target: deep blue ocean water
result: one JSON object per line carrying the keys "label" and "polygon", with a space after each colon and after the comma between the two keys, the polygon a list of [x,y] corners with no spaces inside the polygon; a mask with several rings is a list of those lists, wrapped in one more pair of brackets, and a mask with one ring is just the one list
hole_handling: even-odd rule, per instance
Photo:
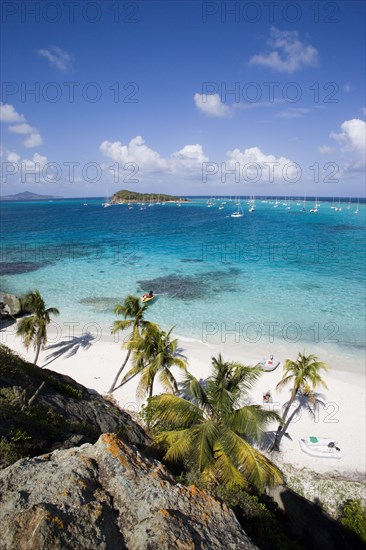
{"label": "deep blue ocean water", "polygon": [[1,290],[17,294],[36,288],[40,290],[48,306],[56,306],[62,311],[57,323],[75,323],[76,331],[94,323],[107,333],[115,317],[112,307],[130,293],[141,294],[152,289],[158,296],[149,307],[149,317],[166,329],[176,324],[176,333],[205,341],[241,340],[251,342],[274,339],[299,342],[299,348],[313,342],[339,345],[350,354],[365,347],[365,204],[359,204],[359,213],[355,215],[356,203],[342,203],[342,211],[336,211],[330,202],[321,202],[318,213],[309,213],[314,204],[308,202],[306,212],[301,211],[302,201],[290,201],[290,207],[257,200],[255,212],[249,214],[247,201],[241,200],[244,217],[235,219],[229,216],[237,207],[228,200],[224,208],[219,210],[220,201],[207,208],[207,198],[197,198],[179,207],[175,204],[155,205],[142,210],[136,206],[130,211],[126,204],[103,208],[100,199],[87,199],[88,205],[81,199],[29,202],[1,202]]}

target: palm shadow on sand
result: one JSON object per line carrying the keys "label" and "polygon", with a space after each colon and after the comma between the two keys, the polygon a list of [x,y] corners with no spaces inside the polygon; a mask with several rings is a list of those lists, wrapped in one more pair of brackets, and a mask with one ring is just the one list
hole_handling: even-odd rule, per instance
{"label": "palm shadow on sand", "polygon": [[47,362],[41,367],[43,368],[47,366],[54,361],[62,356],[65,358],[69,358],[73,356],[81,349],[87,351],[92,345],[94,339],[96,338],[91,333],[87,332],[81,336],[75,336],[72,338],[68,338],[52,345],[47,346],[46,350],[55,350],[45,357]]}

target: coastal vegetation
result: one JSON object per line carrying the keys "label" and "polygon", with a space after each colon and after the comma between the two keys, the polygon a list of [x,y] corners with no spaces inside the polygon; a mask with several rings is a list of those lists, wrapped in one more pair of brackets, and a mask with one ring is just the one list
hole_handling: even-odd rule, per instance
{"label": "coastal vegetation", "polygon": [[40,350],[44,348],[47,342],[47,328],[51,320],[51,315],[59,315],[59,310],[54,307],[47,308],[43,299],[39,291],[37,289],[26,294],[21,301],[24,310],[30,312],[30,316],[25,317],[20,320],[17,327],[17,335],[21,337],[27,350],[32,345],[33,345],[35,352],[34,364],[37,364]]}
{"label": "coastal vegetation", "polygon": [[241,401],[248,393],[261,374],[258,368],[248,367],[236,362],[226,362],[220,355],[212,360],[212,375],[202,383],[188,372],[182,385],[182,396],[163,394],[149,399],[151,427],[158,427],[154,436],[154,446],[163,450],[165,460],[175,463],[184,462],[200,474],[202,480],[210,485],[253,487],[263,490],[265,486],[282,483],[282,476],[277,467],[250,443],[259,443],[264,433],[265,426],[270,422],[281,418],[274,412],[265,410],[258,405],[240,405]]}
{"label": "coastal vegetation", "polygon": [[[0,346],[0,418],[1,428],[0,451],[1,458],[0,467],[4,467],[25,456],[36,456],[50,450],[93,442],[107,429],[117,434],[119,438],[137,443],[144,452],[164,461],[181,484],[209,491],[233,509],[241,525],[260,549],[288,550],[306,548],[306,537],[291,524],[287,512],[281,511],[266,493],[270,487],[283,483],[283,472],[261,450],[268,422],[278,422],[277,438],[278,446],[289,425],[302,408],[313,414],[323,403],[322,396],[315,391],[316,386],[327,387],[320,373],[328,368],[314,355],[299,354],[296,360],[287,359],[278,389],[292,384],[290,399],[284,404],[283,416],[250,403],[249,394],[262,373],[260,369],[224,359],[221,355],[212,358],[212,373],[206,380],[199,380],[188,371],[187,361],[172,334],[173,328],[166,332],[156,324],[147,320],[147,304],[142,304],[138,297],[130,295],[113,310],[125,318],[114,322],[113,332],[129,332],[123,347],[127,352],[113,382],[112,391],[139,375],[138,396],[148,398],[141,414],[152,440],[141,431],[136,441],[136,429],[118,408],[105,403],[101,396],[93,395],[71,379],[25,362],[4,346]],[[331,525],[320,505],[311,505],[312,517],[319,518],[318,530],[326,520],[344,542],[349,536],[354,548],[366,540],[366,524],[364,503],[359,499],[351,498],[332,516],[338,520]],[[31,315],[18,321],[18,332],[28,348],[32,343],[36,352],[35,364],[41,350],[47,344],[47,329],[51,316],[58,313],[57,308],[47,308],[39,292],[34,290],[22,300]],[[178,383],[171,370],[177,366],[184,374],[183,382]],[[166,393],[154,395],[154,383],[157,377]],[[130,359],[132,366],[120,381],[121,376]],[[24,324],[20,334],[19,329],[28,318],[33,322]]]}
{"label": "coastal vegetation", "polygon": [[[273,445],[271,450],[279,451],[282,437],[286,433],[290,423],[298,414],[301,408],[306,409],[315,419],[315,414],[318,408],[323,404],[320,394],[315,393],[314,390],[317,386],[322,386],[328,388],[320,373],[321,370],[327,371],[328,369],[325,363],[321,362],[316,356],[312,354],[307,356],[300,352],[296,360],[287,359],[284,365],[284,370],[283,377],[275,388],[280,389],[293,382],[290,399],[285,403],[281,422],[278,427]],[[294,411],[288,417],[291,407],[296,404]]]}
{"label": "coastal vegetation", "polygon": [[140,334],[140,331],[148,327],[150,322],[145,320],[144,316],[149,304],[145,303],[141,303],[138,297],[129,294],[125,299],[122,304],[117,304],[114,309],[115,314],[124,316],[124,320],[115,320],[112,329],[113,334],[131,329],[129,336],[125,340],[123,346],[128,350],[125,359],[117,373],[109,390],[108,393],[112,393],[116,389],[117,382],[129,359],[134,348],[133,344]]}
{"label": "coastal vegetation", "polygon": [[120,190],[113,194],[110,201],[111,203],[116,204],[146,202],[146,203],[167,202],[190,202],[189,199],[182,197],[165,194],[151,193],[142,193],[126,190]]}

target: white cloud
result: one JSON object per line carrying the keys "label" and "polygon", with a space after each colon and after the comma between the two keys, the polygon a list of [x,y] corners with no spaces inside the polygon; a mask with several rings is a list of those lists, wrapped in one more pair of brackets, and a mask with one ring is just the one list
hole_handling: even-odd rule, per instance
{"label": "white cloud", "polygon": [[22,122],[26,120],[25,119],[24,115],[20,114],[17,113],[12,105],[8,104],[5,104],[1,102],[0,105],[0,120],[4,122],[14,123],[18,122]]}
{"label": "white cloud", "polygon": [[336,149],[333,147],[332,147],[325,145],[321,145],[323,146],[318,146],[318,151],[322,154],[328,154],[333,153]]}
{"label": "white cloud", "polygon": [[309,108],[289,108],[287,109],[279,112],[274,115],[275,117],[280,118],[290,118],[290,119],[303,117],[303,116],[311,111],[311,109]]}
{"label": "white cloud", "polygon": [[28,148],[31,148],[36,147],[42,144],[44,142],[43,141],[40,135],[36,130],[35,132],[31,133],[27,139],[23,142],[23,145]]}
{"label": "white cloud", "polygon": [[365,121],[358,119],[352,119],[343,122],[341,125],[341,133],[336,133],[334,132],[330,133],[330,138],[335,140],[341,145],[340,150],[347,159],[343,166],[342,175],[350,176],[364,172],[366,164],[366,125]]}
{"label": "white cloud", "polygon": [[170,165],[170,169],[174,172],[182,170],[191,171],[202,170],[202,163],[208,161],[208,157],[206,157],[200,144],[196,144],[194,145],[187,145],[178,151],[173,153],[171,156],[169,164]]}
{"label": "white cloud", "polygon": [[42,170],[42,168],[46,165],[48,161],[47,157],[39,154],[40,153],[35,153],[32,158],[33,159],[24,159],[22,160],[22,164],[26,170],[38,172]]}
{"label": "white cloud", "polygon": [[142,136],[136,136],[127,145],[123,145],[120,141],[115,142],[103,141],[100,146],[100,151],[106,156],[120,164],[121,171],[126,163],[133,163],[137,164],[140,170],[151,171],[157,171],[166,170],[167,166],[167,162],[155,151],[146,146]]}
{"label": "white cloud", "polygon": [[71,57],[67,52],[58,47],[52,46],[48,49],[43,49],[37,50],[38,54],[46,58],[49,62],[51,66],[55,67],[63,72],[69,70],[71,67],[71,61],[72,63]]}
{"label": "white cloud", "polygon": [[341,125],[341,132],[337,134],[333,132],[330,135],[331,138],[337,140],[340,144],[344,144],[343,151],[353,151],[357,153],[365,155],[366,145],[366,124],[363,120],[357,119],[354,119],[345,121]]}
{"label": "white cloud", "polygon": [[24,115],[19,115],[15,110],[13,106],[9,104],[4,104],[0,103],[0,119],[4,122],[13,123],[17,123],[9,126],[9,131],[16,134],[29,136],[24,140],[23,145],[28,148],[32,148],[41,145],[43,141],[40,134],[37,129],[28,124],[25,119]]}
{"label": "white cloud", "polygon": [[307,66],[316,66],[318,63],[318,52],[316,48],[310,45],[307,45],[299,39],[299,35],[297,31],[282,31],[272,26],[270,37],[268,43],[273,50],[267,54],[257,54],[251,57],[249,61],[249,65],[256,65],[270,68],[276,71],[290,74]]}
{"label": "white cloud", "polygon": [[20,155],[19,155],[14,151],[9,151],[6,157],[8,162],[19,163],[19,162],[21,159]]}
{"label": "white cloud", "polygon": [[299,176],[298,168],[291,160],[284,157],[276,157],[270,154],[266,155],[257,147],[250,147],[241,152],[238,148],[228,152],[227,153],[228,160],[226,164],[227,169],[235,170],[240,170],[240,177],[253,182],[258,181],[272,183],[287,183],[298,180]]}
{"label": "white cloud", "polygon": [[221,102],[219,94],[202,94],[196,93],[194,96],[194,101],[196,106],[200,111],[208,116],[221,118],[230,116],[231,112],[229,107]]}
{"label": "white cloud", "polygon": [[9,130],[14,133],[21,134],[28,134],[33,132],[33,128],[28,124],[27,123],[24,123],[15,125],[9,127]]}
{"label": "white cloud", "polygon": [[137,136],[130,141],[127,145],[123,145],[120,141],[115,142],[103,141],[99,148],[105,156],[118,163],[118,167],[122,171],[127,163],[133,163],[138,166],[139,172],[139,177],[146,177],[150,174],[164,173],[166,175],[179,173],[184,176],[192,176],[192,174],[201,174],[202,170],[202,163],[207,162],[209,158],[205,155],[201,144],[192,144],[186,145],[181,149],[173,153],[167,158],[162,157],[159,153],[153,150],[146,145],[144,140],[141,136]]}

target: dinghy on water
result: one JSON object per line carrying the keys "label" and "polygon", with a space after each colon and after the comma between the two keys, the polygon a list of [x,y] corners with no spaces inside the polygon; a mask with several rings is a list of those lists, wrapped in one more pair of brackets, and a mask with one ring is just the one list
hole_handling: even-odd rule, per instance
{"label": "dinghy on water", "polygon": [[341,450],[336,445],[337,442],[331,439],[327,438],[320,438],[313,436],[312,436],[299,439],[299,444],[302,451],[312,456],[319,458],[332,458],[339,459],[343,457]]}
{"label": "dinghy on water", "polygon": [[271,356],[267,359],[263,359],[256,365],[261,368],[261,370],[268,372],[273,371],[279,366],[281,362],[273,357],[273,355],[269,355]]}

